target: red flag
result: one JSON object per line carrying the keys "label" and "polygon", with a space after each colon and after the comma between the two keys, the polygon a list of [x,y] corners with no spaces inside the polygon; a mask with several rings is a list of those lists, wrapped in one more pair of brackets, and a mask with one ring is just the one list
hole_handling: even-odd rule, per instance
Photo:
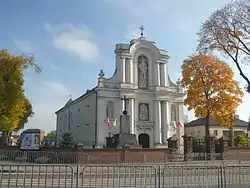
{"label": "red flag", "polygon": [[107,122],[108,127],[112,126],[111,125],[111,122],[110,121],[108,117]]}
{"label": "red flag", "polygon": [[178,128],[179,127],[184,127],[183,123],[180,121],[177,123]]}

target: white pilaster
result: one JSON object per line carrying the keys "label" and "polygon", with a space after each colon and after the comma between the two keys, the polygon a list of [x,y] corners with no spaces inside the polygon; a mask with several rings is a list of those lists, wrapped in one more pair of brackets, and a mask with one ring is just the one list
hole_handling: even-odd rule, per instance
{"label": "white pilaster", "polygon": [[161,105],[160,101],[154,101],[154,119],[155,123],[154,136],[155,139],[154,140],[155,144],[161,144],[162,142],[161,127]]}
{"label": "white pilaster", "polygon": [[130,76],[131,74],[130,69],[130,65],[129,60],[130,59],[126,58],[125,63],[125,81],[126,83],[130,83]]}
{"label": "white pilaster", "polygon": [[[179,121],[181,121],[184,125],[184,112],[183,103],[179,103],[178,105],[178,109],[177,114],[178,112],[177,116]],[[179,133],[180,135],[179,136],[185,135],[184,134],[184,128],[181,128]]]}
{"label": "white pilaster", "polygon": [[156,64],[155,65],[155,77],[156,81],[155,79],[156,83],[155,81],[156,86],[159,86],[160,84],[160,68],[158,63]]}
{"label": "white pilaster", "polygon": [[164,144],[167,143],[168,136],[168,132],[169,118],[169,112],[168,103],[167,101],[163,101],[162,104],[162,116],[163,114],[162,121],[163,121],[162,124],[162,141]]}
{"label": "white pilaster", "polygon": [[167,86],[166,79],[166,64],[162,63],[160,65],[160,84],[162,87],[166,87]]}
{"label": "white pilaster", "polygon": [[134,63],[133,66],[134,64],[133,74],[134,72],[133,77],[133,78],[135,86],[139,85],[138,84],[138,63]]}
{"label": "white pilaster", "polygon": [[134,99],[129,99],[129,104],[128,113],[130,116],[130,120],[131,120],[130,124],[130,128],[131,134],[135,134],[135,131],[134,126],[135,128],[134,124],[135,120],[134,122],[134,114],[135,116],[134,109]]}
{"label": "white pilaster", "polygon": [[123,56],[121,59],[120,72],[120,77],[121,75],[120,81],[123,83],[125,83],[126,79],[125,81],[126,77],[126,69],[125,64],[126,66],[126,60]]}
{"label": "white pilaster", "polygon": [[[179,144],[178,142],[179,147],[179,149],[178,147],[179,152],[183,152],[183,146],[184,148],[183,141],[182,135],[183,136],[184,134],[184,127],[177,127],[177,135],[179,139]],[[179,121],[181,121],[184,125],[184,112],[183,103],[179,103],[178,106],[177,110],[178,108],[177,114],[178,112],[177,116]]]}
{"label": "white pilaster", "polygon": [[128,61],[129,66],[130,70],[129,68],[130,78],[129,83],[134,83],[134,68],[132,59],[129,59],[129,63]]}
{"label": "white pilaster", "polygon": [[106,113],[105,115],[106,109],[105,111],[106,106],[106,102],[104,98],[98,98],[97,101],[97,131],[96,129],[97,133],[96,144],[100,146],[103,146],[105,143],[106,142],[105,137],[107,136],[106,133],[104,122],[105,118],[106,119],[105,117]]}
{"label": "white pilaster", "polygon": [[168,81],[168,75],[167,68],[167,64],[165,64],[163,65],[164,69],[164,85],[165,87],[169,84],[167,83]]}

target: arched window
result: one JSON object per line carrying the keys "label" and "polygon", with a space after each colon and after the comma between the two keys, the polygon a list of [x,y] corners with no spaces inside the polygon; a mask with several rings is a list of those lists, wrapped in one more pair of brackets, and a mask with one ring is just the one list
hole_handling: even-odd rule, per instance
{"label": "arched window", "polygon": [[173,105],[171,107],[171,121],[177,121],[176,107],[177,106]]}
{"label": "arched window", "polygon": [[113,119],[114,117],[114,105],[113,101],[108,101],[106,109],[106,118],[108,118]]}
{"label": "arched window", "polygon": [[138,87],[141,88],[147,88],[148,86],[148,60],[146,56],[142,55],[138,57]]}

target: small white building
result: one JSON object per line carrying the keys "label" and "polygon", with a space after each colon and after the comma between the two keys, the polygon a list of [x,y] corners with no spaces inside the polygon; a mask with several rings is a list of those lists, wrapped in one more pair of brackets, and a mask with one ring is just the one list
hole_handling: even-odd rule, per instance
{"label": "small white building", "polygon": [[[75,142],[91,147],[94,145],[102,146],[106,144],[106,137],[111,133],[119,133],[120,129],[120,122],[119,118],[124,108],[125,101],[130,118],[130,126],[131,133],[137,135],[138,143],[145,147],[153,148],[158,145],[165,144],[167,139],[172,135],[173,129],[179,129],[181,128],[169,126],[170,122],[175,121],[183,121],[184,116],[183,111],[184,92],[179,84],[175,84],[170,80],[168,66],[168,52],[164,50],[158,49],[154,42],[146,40],[142,33],[140,38],[132,40],[129,44],[117,44],[115,50],[116,61],[115,64],[115,71],[112,77],[106,78],[103,70],[100,71],[97,86],[87,92],[75,100],[70,99],[65,106],[56,112],[57,118],[57,144],[64,132],[72,132]],[[184,130],[179,130],[176,134],[179,138],[184,134]],[[108,119],[111,122],[111,127],[107,126]],[[117,120],[116,126],[112,125],[115,120]],[[123,100],[125,96],[127,100]]]}

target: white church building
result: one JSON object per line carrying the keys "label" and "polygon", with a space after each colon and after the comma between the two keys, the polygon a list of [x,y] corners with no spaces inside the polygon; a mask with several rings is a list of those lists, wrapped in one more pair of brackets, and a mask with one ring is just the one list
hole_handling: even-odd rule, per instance
{"label": "white church building", "polygon": [[[90,90],[87,90],[85,94],[74,100],[70,99],[64,106],[56,112],[57,118],[57,145],[61,137],[64,132],[71,132],[76,143],[82,143],[84,147],[101,146],[106,145],[106,138],[110,133],[115,134],[120,132],[120,122],[119,118],[123,111],[126,102],[127,111],[130,116],[130,132],[137,135],[137,142],[145,148],[154,148],[160,145],[166,145],[167,139],[174,134],[179,138],[184,134],[184,128],[173,126],[171,122],[183,121],[184,116],[183,111],[184,91],[179,82],[176,84],[172,82],[169,76],[168,63],[169,57],[167,51],[158,49],[154,42],[146,40],[141,32],[141,38],[132,40],[129,44],[117,44],[115,50],[115,70],[113,76],[108,79],[105,75],[104,70],[100,70],[97,86]],[[108,120],[112,126],[108,126]]]}

